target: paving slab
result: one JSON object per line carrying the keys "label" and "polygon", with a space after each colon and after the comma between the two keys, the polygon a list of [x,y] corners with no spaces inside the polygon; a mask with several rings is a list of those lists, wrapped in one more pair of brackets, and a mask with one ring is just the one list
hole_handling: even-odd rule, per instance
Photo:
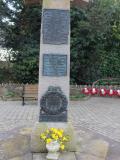
{"label": "paving slab", "polygon": [[33,157],[31,153],[29,153],[22,156],[16,157],[15,157],[11,159],[8,160],[33,160]]}
{"label": "paving slab", "polygon": [[4,152],[4,154],[8,159],[13,158],[16,156],[21,156],[29,152],[30,150],[30,137],[25,136],[21,135],[19,135],[19,132],[18,134],[14,136],[11,138],[1,141],[0,140],[0,145],[2,149]]}
{"label": "paving slab", "polygon": [[105,159],[107,155],[109,144],[105,141],[101,139],[97,139],[89,141],[88,145],[86,142],[86,147],[85,145],[84,152],[86,152],[88,154],[90,154],[97,157],[101,157],[101,158]]}
{"label": "paving slab", "polygon": [[[67,152],[65,153],[61,153],[59,159],[60,160],[76,160],[76,158],[74,152]],[[33,154],[33,160],[46,160],[46,154],[42,153],[40,154]]]}
{"label": "paving slab", "polygon": [[[81,145],[89,142],[90,140],[95,139],[99,139],[99,138],[103,139],[108,142],[109,142],[110,145],[108,153],[108,156],[106,160],[120,160],[120,106],[120,99],[118,98],[100,98],[94,97],[84,101],[74,101],[70,102],[69,113],[69,119],[73,124],[78,136],[77,135],[79,145]],[[36,102],[35,101],[31,102],[27,102],[25,106],[24,107],[21,105],[21,101],[0,101],[0,140],[12,137],[16,134],[17,130],[16,128],[26,127],[27,125],[27,128],[32,127],[37,120],[38,122],[39,112],[39,107],[38,107]],[[24,136],[24,132],[28,132],[26,131],[21,131]],[[80,149],[82,148],[78,147],[78,151],[82,150]]]}
{"label": "paving slab", "polygon": [[97,157],[93,155],[89,154],[81,154],[78,156],[77,154],[76,158],[77,156],[77,160],[106,160],[103,158]]}

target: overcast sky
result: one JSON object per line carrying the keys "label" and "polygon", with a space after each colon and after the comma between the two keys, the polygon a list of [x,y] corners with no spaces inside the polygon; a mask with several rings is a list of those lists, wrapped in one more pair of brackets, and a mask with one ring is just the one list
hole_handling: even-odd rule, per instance
{"label": "overcast sky", "polygon": [[[4,56],[5,57],[7,57],[8,54],[6,49],[4,49],[0,47],[0,60],[6,61],[5,60]],[[9,3],[8,2],[8,6],[11,10],[15,10],[15,8]],[[3,19],[6,21],[8,21],[8,19]],[[6,0],[3,0],[3,2],[6,2]]]}
{"label": "overcast sky", "polygon": [[0,60],[5,61],[5,58],[3,57],[7,56],[7,52],[4,48],[3,50],[0,46]]}

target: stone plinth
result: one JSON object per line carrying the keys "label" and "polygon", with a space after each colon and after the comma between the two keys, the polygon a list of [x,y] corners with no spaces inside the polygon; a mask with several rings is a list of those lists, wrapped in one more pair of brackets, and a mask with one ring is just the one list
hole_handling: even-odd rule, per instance
{"label": "stone plinth", "polygon": [[70,141],[66,143],[66,147],[65,150],[68,151],[76,151],[76,142],[74,130],[71,124],[69,123],[49,123],[39,122],[41,123],[36,123],[35,127],[33,129],[31,136],[31,151],[37,153],[42,152],[46,152],[45,142],[44,144],[43,140],[40,139],[40,134],[46,130],[47,129],[52,127],[56,128],[60,128],[64,129],[66,136],[67,134],[70,138]]}

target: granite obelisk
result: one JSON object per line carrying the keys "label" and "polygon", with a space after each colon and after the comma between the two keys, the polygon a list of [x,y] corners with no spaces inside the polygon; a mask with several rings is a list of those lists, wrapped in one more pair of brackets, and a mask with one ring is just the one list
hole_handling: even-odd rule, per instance
{"label": "granite obelisk", "polygon": [[39,98],[40,112],[39,121],[42,122],[67,122],[67,111],[69,104],[69,88],[70,66],[70,0],[43,0],[42,18],[41,33],[40,54],[39,78]]}

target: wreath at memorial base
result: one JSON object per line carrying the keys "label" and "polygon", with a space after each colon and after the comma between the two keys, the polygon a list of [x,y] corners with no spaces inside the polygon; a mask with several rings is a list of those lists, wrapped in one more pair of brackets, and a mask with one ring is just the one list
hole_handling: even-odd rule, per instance
{"label": "wreath at memorial base", "polygon": [[99,89],[94,87],[95,88],[88,88],[86,87],[82,89],[82,93],[86,95],[97,95],[105,97],[106,96],[112,97],[115,96],[120,97],[120,89],[116,89],[118,90],[114,89],[110,88],[111,89],[107,89],[103,87]]}
{"label": "wreath at memorial base", "polygon": [[42,97],[40,101],[41,111],[49,115],[56,115],[66,111],[67,109],[68,102],[67,98],[62,91],[60,87],[58,87],[50,86],[48,89],[48,90]]}

